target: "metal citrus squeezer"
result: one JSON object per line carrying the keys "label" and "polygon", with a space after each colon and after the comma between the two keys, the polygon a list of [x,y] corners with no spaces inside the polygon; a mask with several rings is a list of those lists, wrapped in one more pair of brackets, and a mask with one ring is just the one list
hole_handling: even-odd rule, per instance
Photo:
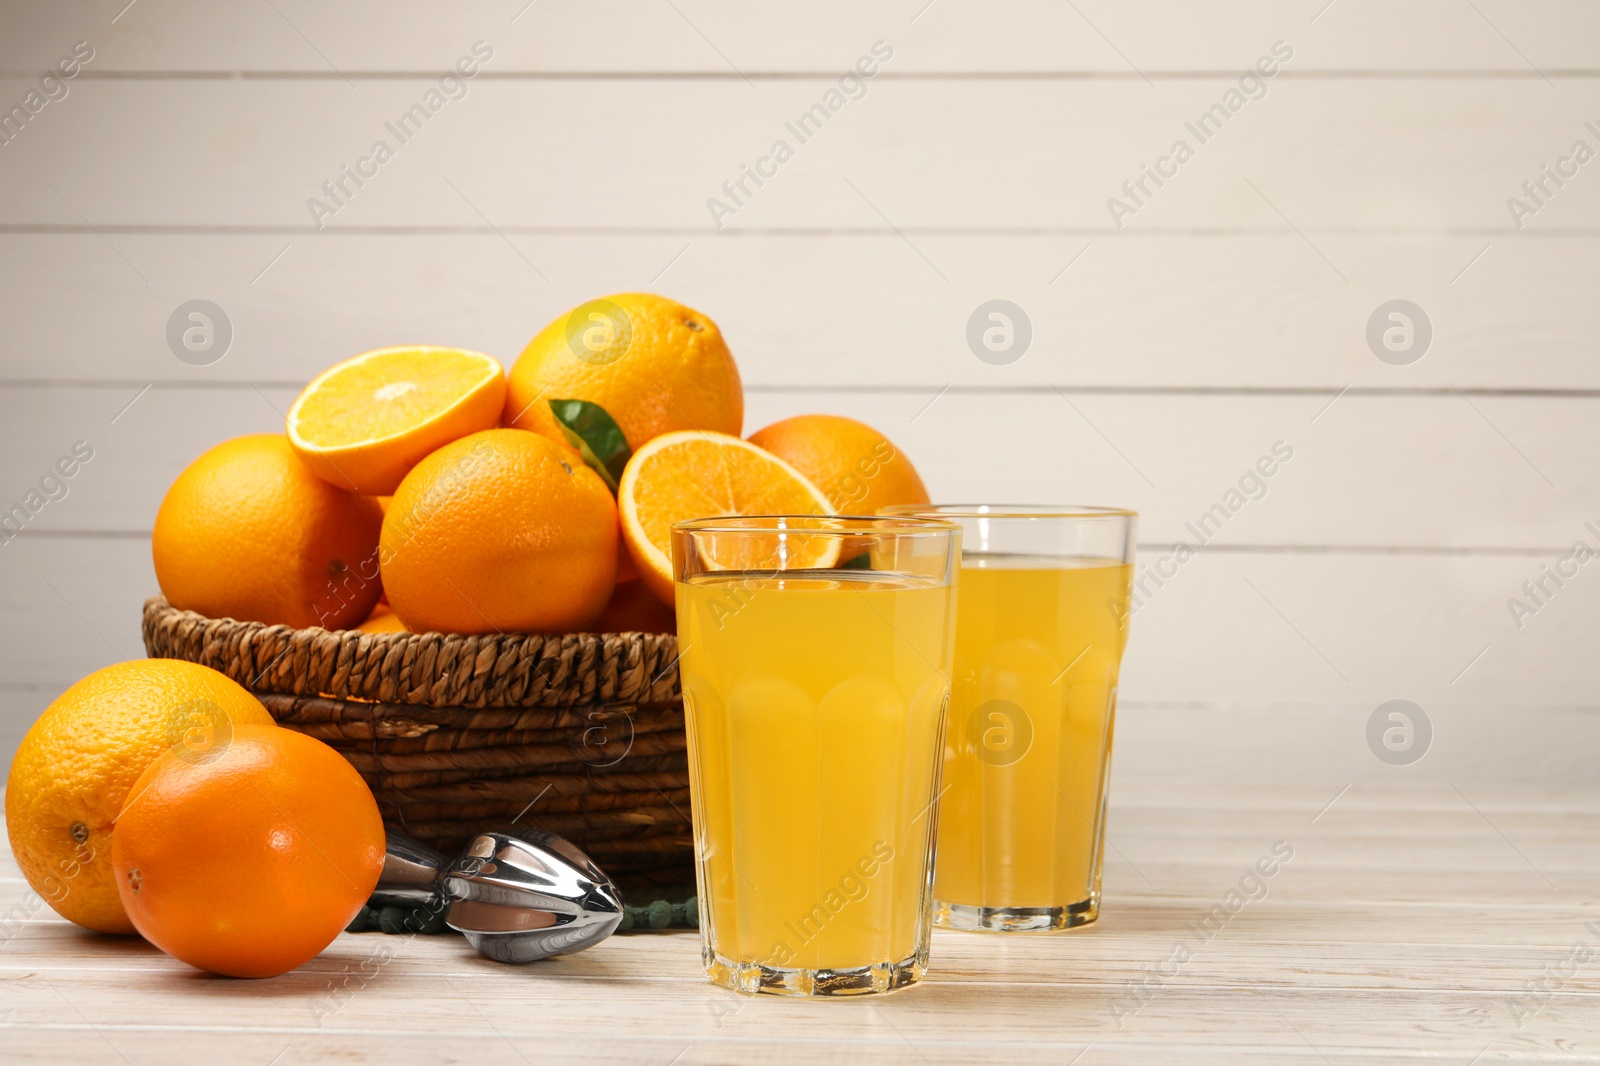
{"label": "metal citrus squeezer", "polygon": [[574,844],[552,833],[535,829],[508,828],[480,833],[453,863],[431,848],[390,830],[383,873],[372,899],[376,904],[445,910],[445,923],[462,934],[481,955],[500,962],[523,963],[589,948],[614,933],[624,916],[623,901],[615,884]]}

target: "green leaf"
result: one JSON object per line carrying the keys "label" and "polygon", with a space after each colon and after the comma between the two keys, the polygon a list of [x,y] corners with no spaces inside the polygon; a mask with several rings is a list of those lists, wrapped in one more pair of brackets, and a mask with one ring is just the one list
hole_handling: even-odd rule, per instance
{"label": "green leaf", "polygon": [[550,408],[564,436],[580,453],[584,460],[615,493],[621,475],[632,453],[624,435],[610,414],[598,404],[578,399],[557,399],[549,401]]}

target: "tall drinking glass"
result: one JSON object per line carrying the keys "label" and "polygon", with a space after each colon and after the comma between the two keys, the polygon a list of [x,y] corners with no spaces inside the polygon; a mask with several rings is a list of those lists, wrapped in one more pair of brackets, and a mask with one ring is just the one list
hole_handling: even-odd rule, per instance
{"label": "tall drinking glass", "polygon": [[931,923],[933,839],[953,647],[953,588],[960,533],[954,524],[918,518],[780,516],[702,519],[673,527],[681,686],[684,691],[704,965],[712,982],[742,991],[827,996],[889,991],[913,983],[926,973]]}
{"label": "tall drinking glass", "polygon": [[939,826],[935,920],[940,926],[983,931],[1041,931],[1065,929],[1095,921],[1099,910],[1104,822],[1119,668],[1126,640],[1136,523],[1135,512],[1111,508],[977,505],[887,508],[885,513],[930,515],[959,523],[963,530],[955,661]]}

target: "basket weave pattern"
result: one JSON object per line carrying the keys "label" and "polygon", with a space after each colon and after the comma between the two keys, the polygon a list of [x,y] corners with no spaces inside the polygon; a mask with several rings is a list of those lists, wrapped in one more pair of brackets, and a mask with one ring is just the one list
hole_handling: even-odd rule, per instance
{"label": "basket weave pattern", "polygon": [[386,820],[450,853],[463,845],[476,831],[516,819],[569,837],[623,884],[678,883],[693,879],[686,742],[674,636],[659,634],[370,634],[213,619],[173,608],[159,596],[144,604],[143,637],[149,656],[189,660],[218,670],[256,694],[280,724],[320,739],[341,752],[371,786]]}

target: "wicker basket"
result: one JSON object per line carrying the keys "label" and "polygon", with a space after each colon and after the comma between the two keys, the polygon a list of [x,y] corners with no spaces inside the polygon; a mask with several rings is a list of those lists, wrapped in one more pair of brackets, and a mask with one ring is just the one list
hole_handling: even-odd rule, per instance
{"label": "wicker basket", "polygon": [[211,618],[176,609],[157,596],[143,606],[143,637],[149,656],[189,660],[216,669],[253,691],[280,724],[317,738],[340,750],[371,786],[386,820],[447,852],[458,850],[477,830],[517,820],[568,836],[623,885],[679,884],[693,879],[686,742],[674,636],[661,634],[461,635],[327,631]]}

